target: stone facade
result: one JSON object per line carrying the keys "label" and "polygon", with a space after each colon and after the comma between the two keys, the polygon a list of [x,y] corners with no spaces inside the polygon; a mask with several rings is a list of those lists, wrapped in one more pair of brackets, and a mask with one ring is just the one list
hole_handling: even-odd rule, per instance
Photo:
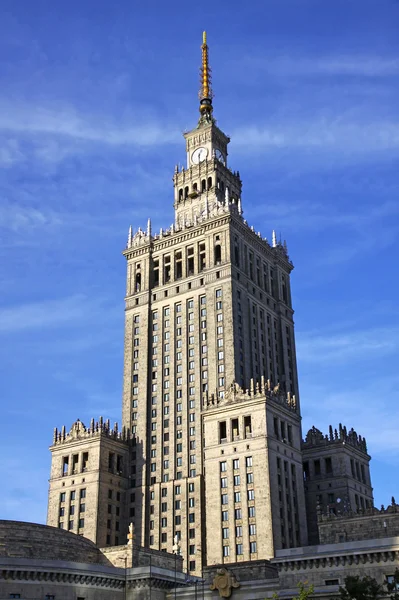
{"label": "stone facade", "polygon": [[392,576],[399,565],[399,537],[376,540],[374,539],[334,544],[328,544],[277,551],[276,556],[272,562],[278,569],[281,590],[290,590],[295,589],[299,582],[307,582],[314,585],[318,595],[328,598],[338,593],[339,585],[343,585],[345,577],[349,575],[369,576],[375,578],[382,586],[386,583],[387,577]]}
{"label": "stone facade", "polygon": [[358,512],[354,512],[350,510],[335,514],[318,515],[318,525],[320,544],[327,544],[375,539],[390,537],[399,537],[399,507],[392,498],[392,504],[385,509],[383,505],[380,510],[375,508],[371,508]]}
{"label": "stone facade", "polygon": [[20,597],[24,599],[91,600],[166,600],[167,591],[177,585],[186,585],[186,578],[182,571],[182,560],[180,556],[140,548],[131,539],[127,544],[101,549],[85,538],[66,531],[48,526],[10,521],[0,521],[0,598]]}
{"label": "stone facade", "polygon": [[50,448],[52,456],[47,520],[47,524],[83,535],[100,546],[119,544],[126,539],[128,524],[128,492],[129,484],[128,473],[130,458],[131,436],[124,431],[120,434],[116,428],[111,429],[109,422],[104,422],[101,417],[97,423],[92,420],[88,428],[78,420],[67,434],[64,426],[61,431],[55,430],[53,443]]}
{"label": "stone facade", "polygon": [[[198,576],[208,561],[229,562],[237,555],[243,560],[269,558],[277,548],[305,543],[307,538],[301,469],[300,447],[301,431],[290,276],[293,267],[289,259],[286,246],[273,238],[271,244],[243,219],[240,175],[229,168],[227,158],[229,140],[209,114],[191,131],[186,133],[187,168],[176,168],[174,175],[174,222],[169,228],[153,234],[149,220],[146,230],[129,231],[127,248],[124,252],[127,262],[123,410],[123,427],[131,432],[137,445],[131,460],[131,493],[136,499],[134,523],[142,544],[154,548],[171,550],[175,534],[179,537],[186,566]],[[254,447],[259,502],[251,503],[252,517],[233,518],[242,505],[230,499],[229,539],[214,549],[205,546],[205,537],[210,542],[209,532],[217,531],[216,541],[226,528],[221,520],[221,477],[215,473],[215,453],[220,457],[213,415],[219,420],[239,419],[243,433],[251,416],[243,398],[266,383],[275,393],[292,398],[291,408],[267,402],[265,395],[255,401],[261,419],[250,440],[236,431],[243,463],[249,447]],[[244,390],[234,409],[223,402],[232,387],[238,384]],[[242,496],[253,494],[253,484],[242,481]],[[268,541],[258,541],[257,527],[268,532]],[[277,472],[286,462],[290,472],[287,478]],[[233,460],[234,443],[224,447]],[[213,495],[218,499],[216,507],[208,502]],[[271,500],[277,508],[272,519]],[[230,543],[229,555],[222,554]],[[273,418],[279,431],[274,434]],[[232,478],[228,485],[232,493]]]}
{"label": "stone facade", "polygon": [[[278,241],[273,231],[270,242],[244,219],[241,197],[242,179],[228,164],[228,138],[215,123],[209,82],[205,76],[198,125],[185,135],[187,167],[176,167],[173,175],[174,213],[171,226],[153,233],[150,218],[145,229],[130,227],[124,256],[127,266],[125,305],[124,368],[121,433],[101,418],[87,427],[78,420],[67,434],[65,428],[54,433],[47,524],[82,535],[98,544],[114,566],[124,558],[123,548],[129,524],[133,525],[143,561],[154,560],[157,552],[173,552],[178,541],[189,578],[201,578],[207,567],[224,569],[249,569],[248,564],[264,564],[290,549],[318,543],[317,517],[324,509],[338,515],[342,509],[361,510],[373,505],[366,440],[344,427],[325,436],[314,427],[302,442],[301,421],[290,276],[293,268],[285,242]],[[208,50],[204,40],[202,74],[207,73]],[[271,581],[259,584],[259,594],[268,592]]]}
{"label": "stone facade", "polygon": [[366,441],[353,430],[349,431],[340,424],[337,431],[330,426],[328,435],[324,435],[314,427],[308,433],[302,445],[307,513],[307,518],[310,544],[319,543],[317,518],[319,514],[326,513],[339,514],[350,510],[355,512],[373,507],[373,490],[371,484],[369,464],[370,458],[367,452]]}

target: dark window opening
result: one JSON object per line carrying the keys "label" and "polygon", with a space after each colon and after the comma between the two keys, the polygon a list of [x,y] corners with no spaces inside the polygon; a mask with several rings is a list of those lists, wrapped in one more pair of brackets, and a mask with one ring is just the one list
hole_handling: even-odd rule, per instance
{"label": "dark window opening", "polygon": [[245,438],[248,438],[252,436],[252,429],[251,420],[251,416],[245,416],[244,419],[244,424]]}
{"label": "dark window opening", "polygon": [[141,274],[139,271],[137,274],[136,272],[135,283],[135,291],[138,292],[141,290]]}
{"label": "dark window opening", "polygon": [[207,181],[207,185],[209,191],[210,190],[212,186],[212,177],[209,177]]}
{"label": "dark window opening", "polygon": [[170,256],[165,256],[164,259],[164,283],[168,283],[170,281],[171,275],[171,271]]}
{"label": "dark window opening", "polygon": [[204,192],[206,191],[206,181],[204,178],[201,182],[201,191]]}
{"label": "dark window opening", "polygon": [[234,440],[238,438],[239,436],[239,422],[237,417],[236,419],[232,419],[231,426],[232,424],[232,440]]}
{"label": "dark window opening", "polygon": [[114,453],[109,452],[108,463],[108,469],[109,471],[113,471],[114,463],[114,457],[115,457]]}
{"label": "dark window opening", "polygon": [[222,443],[226,441],[227,439],[227,428],[226,421],[224,421],[219,423],[219,443]]}
{"label": "dark window opening", "polygon": [[77,454],[72,456],[72,473],[75,474],[79,471],[78,470],[79,454],[78,456]]}
{"label": "dark window opening", "polygon": [[216,244],[214,250],[214,261],[216,265],[220,264],[221,262],[221,246],[220,244]]}
{"label": "dark window opening", "polygon": [[314,472],[316,476],[320,475],[321,473],[321,469],[320,460],[318,459],[316,460],[314,460]]}
{"label": "dark window opening", "polygon": [[181,252],[177,252],[175,256],[175,279],[179,279],[182,278],[182,254]]}
{"label": "dark window opening", "polygon": [[116,469],[118,474],[122,474],[123,468],[123,458],[121,455],[117,455],[117,462]]}
{"label": "dark window opening", "polygon": [[159,260],[154,260],[153,267],[153,281],[154,287],[157,287],[159,284]]}
{"label": "dark window opening", "polygon": [[240,265],[239,247],[237,243],[235,243],[234,250],[234,251],[235,264],[238,268]]}
{"label": "dark window opening", "polygon": [[88,467],[88,456],[89,456],[88,452],[84,452],[83,454],[82,463],[82,471],[86,471]]}
{"label": "dark window opening", "polygon": [[62,466],[62,475],[64,476],[68,475],[69,465],[69,457],[63,457]]}
{"label": "dark window opening", "polygon": [[194,248],[190,247],[192,248],[188,248],[187,253],[187,275],[191,275],[194,274]]}
{"label": "dark window opening", "polygon": [[326,473],[329,474],[333,474],[332,461],[331,457],[327,457],[326,459],[325,457],[325,465]]}
{"label": "dark window opening", "polygon": [[199,247],[199,270],[200,272],[206,268],[206,259],[205,248],[205,244],[200,244]]}

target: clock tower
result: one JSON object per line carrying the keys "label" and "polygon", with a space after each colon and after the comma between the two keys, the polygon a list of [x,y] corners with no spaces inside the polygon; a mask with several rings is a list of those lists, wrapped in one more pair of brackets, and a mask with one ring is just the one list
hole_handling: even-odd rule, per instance
{"label": "clock tower", "polygon": [[186,142],[187,168],[180,169],[176,166],[174,175],[175,225],[179,226],[183,225],[188,226],[196,224],[199,218],[207,216],[208,212],[217,206],[226,203],[234,203],[238,205],[241,213],[241,181],[238,172],[233,172],[228,168],[227,157],[230,138],[220,130],[213,115],[211,76],[211,70],[209,64],[209,53],[206,38],[204,31],[202,47],[201,86],[199,93],[200,103],[199,109],[200,117],[196,128],[184,134]]}

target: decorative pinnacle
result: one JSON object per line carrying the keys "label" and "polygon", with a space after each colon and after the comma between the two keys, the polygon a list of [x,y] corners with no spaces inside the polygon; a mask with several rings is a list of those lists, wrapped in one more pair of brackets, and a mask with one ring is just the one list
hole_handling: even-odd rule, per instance
{"label": "decorative pinnacle", "polygon": [[209,64],[209,49],[208,49],[206,32],[204,30],[203,35],[203,42],[201,47],[202,51],[202,65],[200,71],[200,83],[201,87],[199,92],[200,106],[199,108],[201,115],[211,116],[213,110],[212,103],[213,94],[211,86],[211,70]]}

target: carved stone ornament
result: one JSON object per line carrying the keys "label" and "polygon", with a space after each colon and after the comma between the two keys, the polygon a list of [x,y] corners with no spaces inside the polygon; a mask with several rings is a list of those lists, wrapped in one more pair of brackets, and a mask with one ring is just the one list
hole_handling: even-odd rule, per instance
{"label": "carved stone ornament", "polygon": [[217,570],[217,574],[216,574],[210,587],[211,590],[218,590],[220,598],[231,598],[233,588],[240,588],[240,583],[236,579],[234,575],[224,568],[222,568]]}
{"label": "carved stone ornament", "polygon": [[79,438],[81,434],[83,434],[86,430],[86,428],[82,422],[78,419],[72,426],[71,430],[69,435],[74,439]]}

